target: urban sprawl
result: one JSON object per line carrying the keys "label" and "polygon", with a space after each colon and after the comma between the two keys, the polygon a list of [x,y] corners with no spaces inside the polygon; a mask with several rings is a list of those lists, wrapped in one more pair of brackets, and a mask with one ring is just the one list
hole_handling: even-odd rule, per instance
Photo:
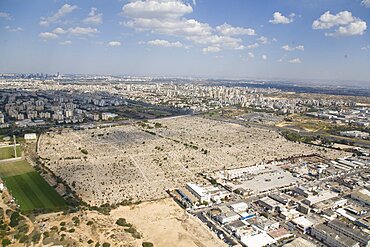
{"label": "urban sprawl", "polygon": [[[207,230],[212,242],[208,242],[203,246],[308,246],[359,247],[370,246],[370,101],[369,97],[288,92],[277,88],[248,86],[252,81],[211,80],[207,79],[66,75],[30,74],[0,74],[0,113],[1,149],[9,148],[11,155],[9,162],[24,160],[37,168],[43,178],[65,200],[68,208],[77,201],[87,208],[111,207],[113,217],[136,210],[143,214],[158,202],[184,211],[184,220],[200,227],[201,231]],[[160,246],[165,245],[144,222],[135,222],[139,236]],[[66,233],[60,241],[63,232],[57,231],[53,243],[70,244],[77,239],[74,232]],[[34,229],[51,232],[54,217],[34,224]],[[9,191],[9,208],[22,209],[22,202]],[[116,232],[111,243],[116,246],[121,243]],[[156,226],[165,233],[172,223]],[[7,182],[0,179],[1,191],[7,191]],[[194,230],[190,235],[199,242],[200,234]],[[119,211],[119,205],[136,207]],[[134,230],[127,230],[131,235],[135,239]],[[104,240],[109,241],[109,235],[104,235]],[[80,236],[89,235],[81,230]],[[133,239],[130,246],[137,246]],[[43,235],[44,240],[52,237]],[[17,148],[24,151],[20,155]]]}

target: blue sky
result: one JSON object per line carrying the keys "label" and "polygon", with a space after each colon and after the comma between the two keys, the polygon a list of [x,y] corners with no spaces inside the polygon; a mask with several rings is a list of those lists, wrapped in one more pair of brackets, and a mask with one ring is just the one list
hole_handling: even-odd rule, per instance
{"label": "blue sky", "polygon": [[0,0],[0,72],[86,73],[97,74],[168,76],[177,76],[269,78],[370,81],[370,38],[369,34],[370,12],[370,0],[267,0],[263,1],[235,0],[141,0],[134,1],[110,0],[80,1],[43,1]]}

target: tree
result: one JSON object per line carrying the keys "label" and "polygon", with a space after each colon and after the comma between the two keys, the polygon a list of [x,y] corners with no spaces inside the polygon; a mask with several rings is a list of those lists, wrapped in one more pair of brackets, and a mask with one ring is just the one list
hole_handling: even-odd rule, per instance
{"label": "tree", "polygon": [[153,247],[154,246],[153,243],[149,242],[143,242],[142,245],[142,247]]}

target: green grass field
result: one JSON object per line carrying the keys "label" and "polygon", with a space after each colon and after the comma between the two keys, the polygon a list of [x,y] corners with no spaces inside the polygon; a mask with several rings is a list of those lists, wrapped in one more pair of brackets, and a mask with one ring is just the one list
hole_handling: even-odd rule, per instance
{"label": "green grass field", "polygon": [[14,176],[19,175],[26,173],[35,171],[32,166],[27,163],[26,161],[22,160],[18,161],[0,163],[0,176],[1,178]]}
{"label": "green grass field", "polygon": [[[7,146],[5,147],[1,147],[0,150],[0,160],[14,158],[14,147],[12,146]],[[22,153],[21,146],[17,146],[16,149],[17,153],[17,157],[20,157]]]}
{"label": "green grass field", "polygon": [[64,199],[56,192],[54,188],[49,185],[27,162],[22,160],[14,162],[0,163],[0,176],[4,181],[11,195],[15,198],[21,209],[24,212],[30,211],[34,209],[58,209],[66,206]]}

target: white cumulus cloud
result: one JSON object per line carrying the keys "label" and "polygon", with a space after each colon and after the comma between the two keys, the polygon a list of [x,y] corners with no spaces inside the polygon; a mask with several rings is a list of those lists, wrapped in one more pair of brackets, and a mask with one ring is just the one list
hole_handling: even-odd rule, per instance
{"label": "white cumulus cloud", "polygon": [[288,45],[285,45],[281,47],[283,50],[288,51],[293,51],[297,50],[304,51],[304,47],[303,45],[299,45],[294,47],[292,47]]}
{"label": "white cumulus cloud", "polygon": [[262,55],[262,59],[265,60],[267,60],[267,55]]}
{"label": "white cumulus cloud", "polygon": [[254,32],[248,29],[233,27],[227,24],[219,26],[218,29],[212,27],[207,23],[200,22],[194,19],[189,19],[185,18],[185,15],[192,13],[193,9],[191,5],[181,0],[138,0],[136,1],[132,1],[124,5],[122,9],[123,16],[128,17],[129,20],[122,23],[121,24],[139,31],[150,31],[148,32],[180,37],[199,45],[204,46],[206,51],[208,47],[212,47],[211,50],[234,49],[244,49],[243,40],[234,36],[250,34]]}
{"label": "white cumulus cloud", "polygon": [[75,28],[70,28],[68,29],[68,33],[75,36],[84,36],[84,35],[88,36],[92,36],[94,34],[98,33],[98,30],[96,28],[86,27],[73,27]]}
{"label": "white cumulus cloud", "polygon": [[247,48],[250,49],[254,49],[259,47],[260,45],[257,43],[253,43],[255,44],[248,45]]}
{"label": "white cumulus cloud", "polygon": [[256,56],[251,52],[248,52],[248,58],[252,59],[253,58]]}
{"label": "white cumulus cloud", "polygon": [[77,9],[77,6],[75,5],[64,4],[56,13],[49,17],[41,17],[41,19],[39,23],[42,26],[49,26],[50,24],[58,22],[59,20],[65,16],[70,13],[74,10]]}
{"label": "white cumulus cloud", "polygon": [[39,36],[41,39],[45,41],[58,38],[58,35],[55,34],[50,32],[42,32],[44,33],[40,33]]}
{"label": "white cumulus cloud", "polygon": [[230,24],[225,23],[221,25],[216,27],[216,29],[220,34],[230,36],[234,36],[247,35],[251,36],[256,34],[255,30],[250,28],[236,27],[231,26]]}
{"label": "white cumulus cloud", "polygon": [[362,0],[362,5],[367,8],[370,8],[370,0]]}
{"label": "white cumulus cloud", "polygon": [[110,47],[116,47],[121,46],[121,42],[117,41],[112,41],[108,42],[107,46]]}
{"label": "white cumulus cloud", "polygon": [[97,8],[91,8],[91,10],[87,17],[82,21],[87,24],[91,24],[98,25],[103,23],[103,14],[97,12]]}
{"label": "white cumulus cloud", "polygon": [[10,14],[5,12],[0,12],[0,18],[4,18],[6,20],[11,20],[12,18]]}
{"label": "white cumulus cloud", "polygon": [[157,40],[152,40],[147,42],[147,44],[154,46],[167,47],[172,47],[179,48],[183,47],[183,44],[182,43],[178,41],[174,42],[170,42],[166,40],[162,40],[156,39]]}
{"label": "white cumulus cloud", "polygon": [[52,32],[56,34],[64,34],[67,32],[62,28],[58,27],[56,28],[52,31]]}
{"label": "white cumulus cloud", "polygon": [[361,50],[368,51],[366,50],[370,50],[370,45],[366,45],[368,46],[361,47]]}
{"label": "white cumulus cloud", "polygon": [[267,37],[263,36],[262,36],[256,40],[258,41],[262,44],[268,44],[269,42]]}
{"label": "white cumulus cloud", "polygon": [[335,27],[339,27],[336,29],[332,32],[328,32],[324,34],[327,36],[346,36],[363,35],[366,29],[367,29],[367,25],[365,21],[364,21],[359,18],[353,16],[351,12],[347,11],[343,11],[338,13],[334,15],[328,11],[321,15],[319,19],[315,20],[312,24],[312,28],[316,30],[329,29]]}
{"label": "white cumulus cloud", "polygon": [[301,61],[299,58],[293,58],[295,59],[288,60],[288,63],[294,64],[298,64],[302,62]]}
{"label": "white cumulus cloud", "polygon": [[288,24],[293,22],[293,18],[295,15],[294,13],[290,14],[289,17],[284,16],[283,14],[279,12],[275,12],[273,15],[273,19],[268,21],[273,24]]}
{"label": "white cumulus cloud", "polygon": [[122,11],[124,15],[133,18],[138,18],[153,19],[151,18],[160,19],[172,19],[184,16],[183,15],[191,13],[193,9],[190,4],[186,4],[179,0],[178,1],[172,0],[150,0],[144,1],[138,0],[140,1],[134,1],[127,4],[123,6]]}
{"label": "white cumulus cloud", "polygon": [[13,28],[9,26],[6,26],[3,28],[9,32],[19,32],[23,31],[23,28],[19,27]]}

